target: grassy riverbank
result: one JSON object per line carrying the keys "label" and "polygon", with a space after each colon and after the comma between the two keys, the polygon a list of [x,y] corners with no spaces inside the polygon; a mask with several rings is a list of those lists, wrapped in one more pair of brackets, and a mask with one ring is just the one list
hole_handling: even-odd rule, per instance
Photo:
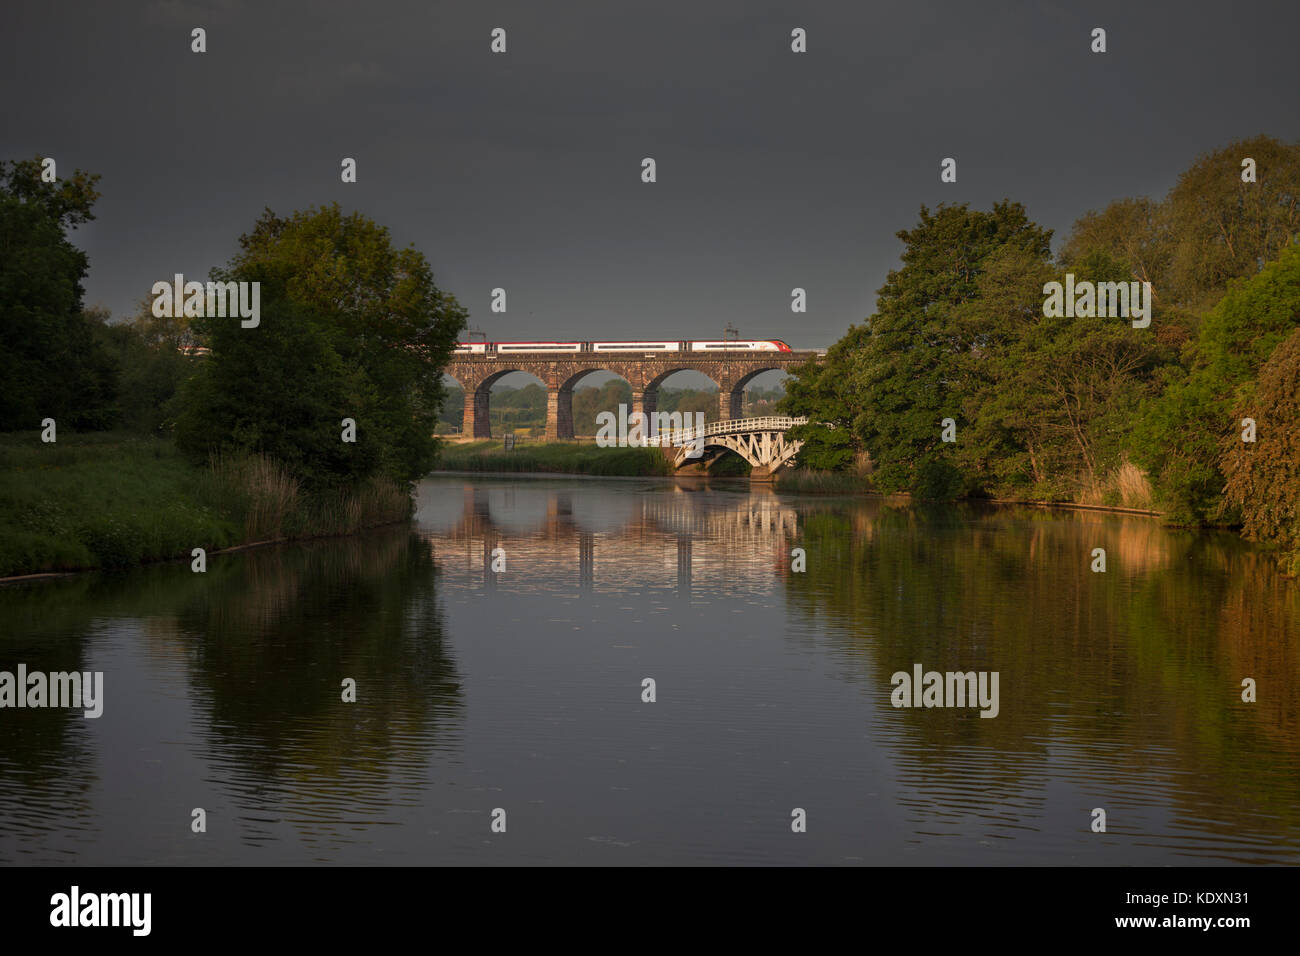
{"label": "grassy riverbank", "polygon": [[[1088,508],[1157,513],[1151,486],[1145,475],[1126,460],[1121,467],[1103,480],[1090,483],[1080,480],[1065,488],[1035,488],[1037,495],[1027,496],[1011,493],[975,496],[976,500],[987,500],[1011,503],[1066,505]],[[800,494],[844,495],[878,493],[869,473],[854,470],[838,471],[797,468],[779,473],[775,485],[777,491]]]}
{"label": "grassy riverbank", "polygon": [[870,493],[874,490],[869,478],[852,472],[839,472],[799,468],[778,473],[775,483],[775,490],[779,492],[801,494],[849,495]]}
{"label": "grassy riverbank", "polygon": [[479,441],[444,445],[439,460],[439,469],[458,471],[574,474],[600,476],[652,476],[672,474],[673,469],[660,450],[655,448],[605,448],[594,445],[574,442],[522,443],[510,451],[504,451],[502,439]]}
{"label": "grassy riverbank", "polygon": [[247,456],[216,461],[206,468],[193,465],[169,441],[120,433],[60,435],[58,443],[43,444],[36,433],[0,435],[0,577],[30,573],[116,567],[189,556],[193,548],[216,549],[260,541],[345,534],[408,517],[411,506],[408,492],[394,482],[374,481],[329,495],[307,495],[281,467],[263,458]]}

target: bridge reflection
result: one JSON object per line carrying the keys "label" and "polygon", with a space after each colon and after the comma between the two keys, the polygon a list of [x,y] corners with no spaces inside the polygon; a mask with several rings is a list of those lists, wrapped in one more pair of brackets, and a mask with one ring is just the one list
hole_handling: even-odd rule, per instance
{"label": "bridge reflection", "polygon": [[[791,571],[789,553],[799,533],[798,512],[766,489],[707,496],[681,486],[663,486],[661,494],[645,494],[643,485],[630,483],[626,491],[595,483],[589,496],[567,482],[562,489],[539,480],[536,487],[432,478],[421,490],[417,521],[420,533],[428,540],[442,573],[454,581],[476,581],[486,588],[508,587],[615,591],[633,586],[673,589],[685,595],[697,591],[768,591]],[[493,551],[504,549],[505,573],[493,572]]]}

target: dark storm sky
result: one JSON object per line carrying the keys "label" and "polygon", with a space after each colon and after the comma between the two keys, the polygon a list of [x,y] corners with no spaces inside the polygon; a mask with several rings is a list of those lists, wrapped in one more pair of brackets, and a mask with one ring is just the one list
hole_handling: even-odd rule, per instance
{"label": "dark storm sky", "polygon": [[[282,212],[337,200],[370,216],[428,255],[440,286],[455,294],[492,338],[713,337],[730,321],[749,337],[782,337],[797,347],[825,346],[872,311],[876,291],[901,251],[894,232],[914,224],[920,204],[1014,198],[1060,238],[1083,212],[1129,194],[1161,196],[1197,154],[1259,132],[1300,140],[1295,51],[1300,5],[1287,3],[1035,3],[657,2],[250,2],[64,3],[6,3],[0,62],[0,157],[54,156],[62,173],[79,167],[103,174],[97,220],[77,233],[92,262],[86,300],[125,316],[161,276],[205,278],[210,266],[226,262],[264,205]],[[793,316],[788,297],[794,285],[808,289],[809,312]],[[947,155],[958,159],[958,183],[941,184],[938,164]],[[507,288],[509,313],[488,312],[490,289]],[[359,183],[340,183],[340,160],[357,158]],[[1109,53],[1088,51],[1094,26],[1107,28]],[[508,30],[507,54],[489,53],[490,30]],[[807,29],[809,53],[790,53],[790,30]],[[189,52],[193,26],[208,30],[208,53]],[[640,161],[657,159],[659,183],[641,184]]]}

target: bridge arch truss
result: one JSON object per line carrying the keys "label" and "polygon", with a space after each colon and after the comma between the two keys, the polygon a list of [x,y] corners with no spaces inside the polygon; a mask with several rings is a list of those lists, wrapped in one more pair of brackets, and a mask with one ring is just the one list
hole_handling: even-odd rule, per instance
{"label": "bridge arch truss", "polygon": [[744,419],[733,419],[714,422],[701,429],[687,428],[666,432],[649,440],[653,444],[662,446],[677,468],[692,464],[694,451],[711,448],[731,450],[743,458],[752,466],[751,478],[755,480],[770,479],[780,470],[793,462],[803,443],[787,438],[786,431],[792,427],[807,423],[808,418],[769,416]]}

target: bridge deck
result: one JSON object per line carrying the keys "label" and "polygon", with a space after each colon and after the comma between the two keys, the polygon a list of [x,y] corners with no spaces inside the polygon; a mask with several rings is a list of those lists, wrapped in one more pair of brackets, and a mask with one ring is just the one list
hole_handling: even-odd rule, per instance
{"label": "bridge deck", "polygon": [[666,430],[646,438],[646,444],[653,446],[680,445],[701,438],[733,434],[784,431],[797,425],[805,424],[810,420],[805,417],[768,416],[717,421],[707,424],[703,429],[687,428]]}

